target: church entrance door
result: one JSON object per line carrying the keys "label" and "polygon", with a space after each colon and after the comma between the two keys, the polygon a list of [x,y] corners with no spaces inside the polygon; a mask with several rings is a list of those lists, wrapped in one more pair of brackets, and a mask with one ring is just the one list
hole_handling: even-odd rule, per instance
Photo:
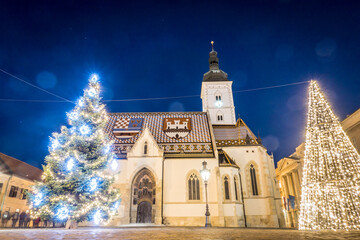
{"label": "church entrance door", "polygon": [[138,203],[137,214],[137,218],[136,222],[139,223],[151,223],[152,221],[152,207],[151,203],[147,202],[148,201],[144,201],[139,204]]}
{"label": "church entrance door", "polygon": [[156,182],[154,176],[150,170],[146,168],[142,168],[134,178],[132,189],[132,202],[130,214],[130,223],[150,223],[154,222],[156,214],[156,208],[154,207],[156,203]]}

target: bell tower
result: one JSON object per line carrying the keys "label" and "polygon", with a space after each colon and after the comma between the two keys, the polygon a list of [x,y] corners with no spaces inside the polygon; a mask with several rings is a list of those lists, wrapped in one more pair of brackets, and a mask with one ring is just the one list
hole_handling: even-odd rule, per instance
{"label": "bell tower", "polygon": [[203,75],[203,79],[201,93],[202,104],[204,112],[208,112],[210,117],[211,123],[213,125],[236,125],[235,114],[235,109],[233,100],[232,85],[232,81],[228,80],[228,75],[224,71],[220,70],[219,65],[219,60],[217,56],[217,52],[214,49],[213,44],[214,42],[212,40],[212,50],[209,54],[209,71]]}

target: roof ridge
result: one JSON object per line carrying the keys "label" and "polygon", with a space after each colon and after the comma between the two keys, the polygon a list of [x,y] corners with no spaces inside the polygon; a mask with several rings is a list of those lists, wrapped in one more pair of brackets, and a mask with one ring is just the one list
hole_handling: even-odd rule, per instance
{"label": "roof ridge", "polygon": [[33,180],[41,181],[41,176],[43,172],[42,170],[25,162],[0,152],[0,159],[4,164],[9,171],[8,174],[14,175],[23,178],[33,181],[35,181]]}
{"label": "roof ridge", "polygon": [[11,158],[11,159],[23,164],[27,165],[33,168],[35,168],[41,171],[43,171],[37,167],[36,167],[25,162],[15,158],[11,156],[5,154],[1,152],[0,151],[0,155],[5,155],[7,157]]}
{"label": "roof ridge", "polygon": [[[257,143],[257,137],[256,136],[247,125],[243,119],[239,118],[240,121],[241,121],[248,131],[252,136]],[[239,124],[240,127],[240,122]]]}
{"label": "roof ridge", "polygon": [[111,112],[108,114],[175,114],[184,113],[189,114],[194,113],[207,114],[206,112],[200,111],[192,111],[188,112]]}

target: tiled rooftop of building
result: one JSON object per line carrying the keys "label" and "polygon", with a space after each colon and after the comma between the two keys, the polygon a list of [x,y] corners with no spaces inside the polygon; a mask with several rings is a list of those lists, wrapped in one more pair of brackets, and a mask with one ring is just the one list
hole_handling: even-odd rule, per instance
{"label": "tiled rooftop of building", "polygon": [[213,153],[211,141],[211,136],[208,117],[205,112],[155,112],[151,113],[109,113],[109,120],[105,131],[115,143],[115,151],[119,158],[125,158],[126,154],[141,135],[144,129],[148,128],[156,141],[165,153],[182,153],[180,154],[196,153],[200,154],[205,153]]}
{"label": "tiled rooftop of building", "polygon": [[252,132],[242,119],[238,118],[236,125],[213,125],[214,132],[216,143],[216,144],[220,146],[233,145],[243,145],[258,144],[262,144],[259,140]]}
{"label": "tiled rooftop of building", "polygon": [[17,159],[9,156],[2,153],[0,153],[0,171],[7,174],[13,174],[16,176],[34,181],[34,180],[41,181],[41,176],[43,172],[43,171],[37,168]]}

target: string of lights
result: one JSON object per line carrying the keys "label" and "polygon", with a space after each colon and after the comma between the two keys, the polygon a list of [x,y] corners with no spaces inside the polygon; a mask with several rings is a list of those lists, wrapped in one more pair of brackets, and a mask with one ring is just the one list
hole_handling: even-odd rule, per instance
{"label": "string of lights", "polygon": [[[144,101],[150,101],[163,100],[178,99],[191,98],[200,97],[200,95],[188,95],[184,96],[179,96],[165,97],[143,98],[126,99],[104,100],[101,101],[105,102],[123,102]],[[299,82],[291,83],[288,84],[276,85],[264,87],[234,91],[234,93],[250,92],[255,91],[265,90],[269,89],[278,88],[309,83],[309,81],[303,81]],[[50,100],[30,99],[0,99],[0,102],[33,102],[54,103],[58,103],[69,102],[73,103],[73,102],[66,100],[68,101],[62,100]]]}
{"label": "string of lights", "polygon": [[12,74],[0,68],[0,71],[7,75],[12,77],[24,83],[37,89],[49,94],[58,98],[61,99],[66,102],[71,102],[71,103],[73,102],[69,100],[58,95],[48,91],[27,81]]}
{"label": "string of lights", "polygon": [[350,140],[342,128],[341,124],[333,112],[330,105],[321,91],[316,81],[311,81],[309,88],[308,109],[308,117],[305,146],[305,151],[301,197],[299,224],[299,229],[304,230],[320,230],[327,229],[336,230],[340,229],[349,230],[360,229],[360,157]]}

